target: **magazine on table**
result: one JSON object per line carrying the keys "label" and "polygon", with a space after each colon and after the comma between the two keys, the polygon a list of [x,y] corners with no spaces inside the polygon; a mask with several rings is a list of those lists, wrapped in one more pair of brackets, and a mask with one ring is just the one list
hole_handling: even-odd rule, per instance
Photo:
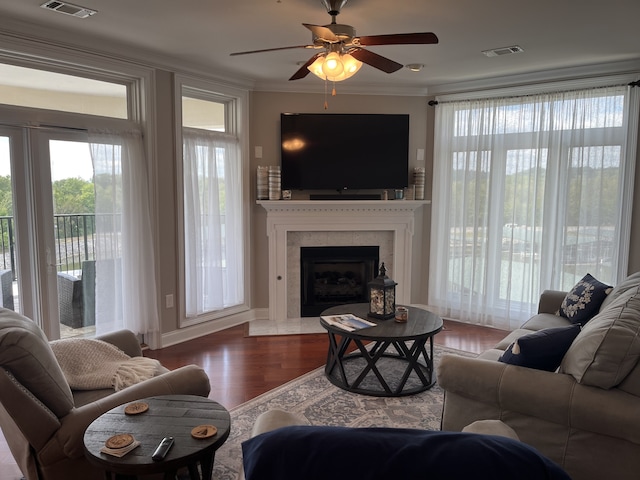
{"label": "magazine on table", "polygon": [[339,315],[332,315],[322,316],[321,318],[328,323],[343,329],[347,331],[354,331],[374,326],[377,324],[361,318],[352,314],[341,314]]}

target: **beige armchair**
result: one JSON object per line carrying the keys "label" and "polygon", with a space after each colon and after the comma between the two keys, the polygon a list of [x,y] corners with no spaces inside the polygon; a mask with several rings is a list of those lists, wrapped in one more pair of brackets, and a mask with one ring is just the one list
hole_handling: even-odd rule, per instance
{"label": "beige armchair", "polygon": [[[33,321],[10,310],[0,308],[0,426],[15,460],[27,480],[57,480],[102,478],[103,474],[85,460],[83,452],[83,433],[87,426],[101,414],[119,405],[154,395],[175,394],[186,394],[208,396],[210,389],[209,378],[199,366],[191,365],[171,371],[165,369],[153,378],[116,392],[111,389],[87,391],[72,391],[67,382],[45,335]],[[99,338],[116,346],[132,357],[142,355],[140,346],[134,334],[129,331],[119,331]]]}

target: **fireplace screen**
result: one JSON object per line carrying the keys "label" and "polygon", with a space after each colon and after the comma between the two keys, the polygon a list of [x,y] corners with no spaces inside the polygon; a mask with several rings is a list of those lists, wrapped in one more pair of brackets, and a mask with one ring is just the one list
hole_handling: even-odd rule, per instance
{"label": "fireplace screen", "polygon": [[319,316],[322,311],[333,306],[349,303],[358,303],[367,302],[367,283],[373,279],[378,269],[379,257],[379,246],[334,246],[329,247],[301,247],[301,317]]}

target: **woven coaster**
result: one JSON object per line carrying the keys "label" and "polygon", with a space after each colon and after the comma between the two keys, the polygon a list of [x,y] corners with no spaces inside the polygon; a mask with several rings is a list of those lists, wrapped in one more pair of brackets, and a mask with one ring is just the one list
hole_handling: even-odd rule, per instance
{"label": "woven coaster", "polygon": [[190,434],[195,438],[202,439],[209,438],[213,436],[217,433],[217,428],[212,425],[200,425],[193,428]]}
{"label": "woven coaster", "polygon": [[121,449],[130,446],[134,441],[134,437],[130,434],[117,434],[107,439],[105,443],[105,447],[112,449]]}
{"label": "woven coaster", "polygon": [[140,414],[145,412],[149,409],[149,405],[147,403],[141,402],[135,402],[126,406],[124,410],[125,414],[130,415],[135,415]]}

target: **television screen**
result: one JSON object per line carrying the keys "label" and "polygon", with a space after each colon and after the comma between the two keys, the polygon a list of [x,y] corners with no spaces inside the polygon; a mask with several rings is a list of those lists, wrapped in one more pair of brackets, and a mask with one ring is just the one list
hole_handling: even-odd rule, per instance
{"label": "television screen", "polygon": [[282,188],[292,190],[339,190],[404,188],[408,184],[409,114],[321,114],[283,113],[281,117],[281,162]]}

